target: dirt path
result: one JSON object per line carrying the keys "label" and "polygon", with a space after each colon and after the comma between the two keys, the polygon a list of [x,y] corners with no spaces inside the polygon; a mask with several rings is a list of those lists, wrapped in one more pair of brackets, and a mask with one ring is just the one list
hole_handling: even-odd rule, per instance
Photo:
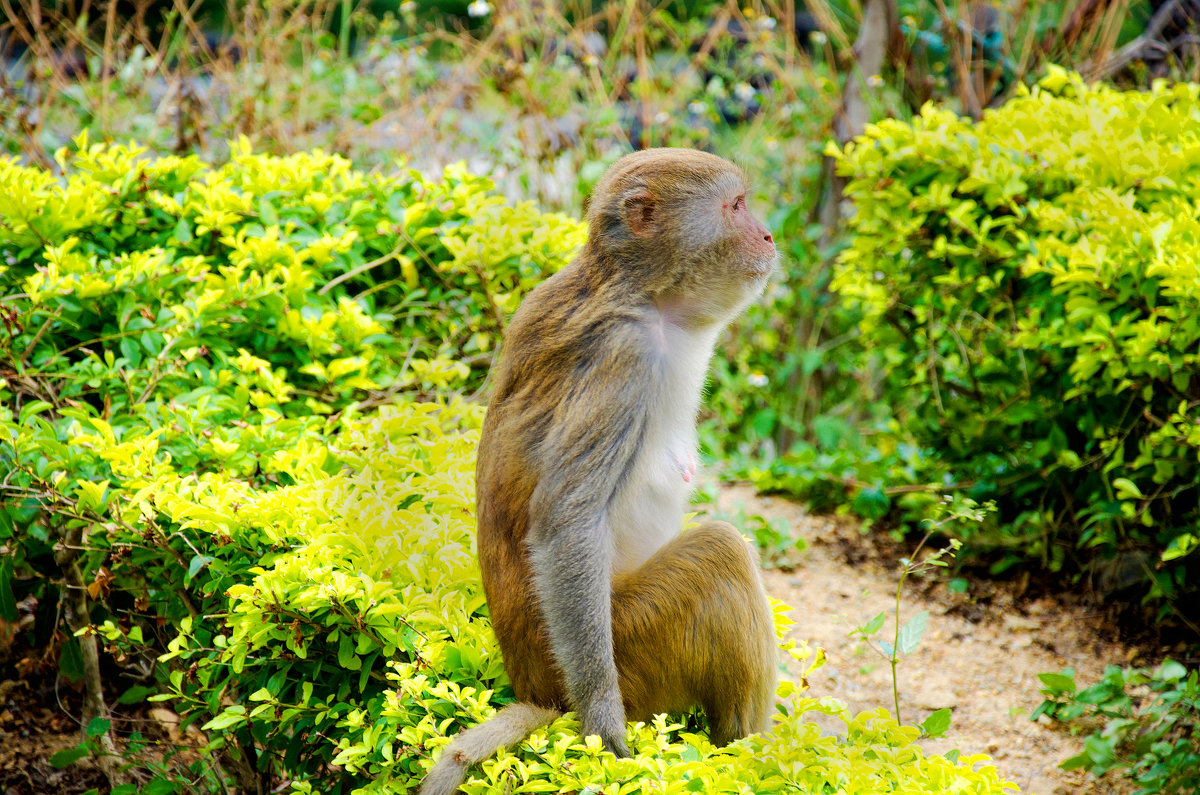
{"label": "dirt path", "polygon": [[[1003,778],[1017,783],[1025,795],[1124,795],[1135,788],[1111,776],[1099,781],[1080,771],[1068,773],[1057,768],[1058,763],[1080,752],[1082,742],[1048,723],[1028,720],[1040,702],[1038,673],[1074,667],[1078,683],[1094,683],[1108,663],[1124,663],[1132,652],[1113,639],[1114,632],[1094,612],[1048,599],[1018,600],[998,587],[972,584],[969,594],[955,595],[939,582],[909,579],[901,599],[902,621],[924,609],[931,615],[921,646],[899,666],[900,709],[906,722],[917,723],[935,708],[953,707],[953,726],[944,738],[924,743],[929,750],[940,753],[956,748],[966,753],[988,753]],[[717,515],[783,517],[808,546],[793,557],[797,565],[789,571],[769,570],[765,576],[768,593],[794,607],[794,636],[824,648],[830,661],[809,680],[813,695],[834,697],[847,703],[852,712],[881,707],[893,710],[889,664],[847,633],[884,610],[893,615],[898,566],[873,551],[850,520],[809,516],[800,505],[778,498],[760,497],[747,485],[721,488],[717,502]]]}

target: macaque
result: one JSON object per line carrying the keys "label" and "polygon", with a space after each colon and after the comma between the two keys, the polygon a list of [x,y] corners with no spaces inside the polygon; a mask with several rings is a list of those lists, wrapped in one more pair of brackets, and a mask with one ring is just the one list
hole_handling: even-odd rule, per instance
{"label": "macaque", "polygon": [[745,206],[749,180],[739,168],[714,155],[688,149],[651,149],[624,156],[605,173],[589,200],[589,240],[579,257],[528,295],[507,329],[478,453],[477,474],[478,553],[490,616],[518,702],[453,740],[423,783],[421,795],[447,795],[457,789],[467,768],[569,710],[577,712],[583,735],[599,735],[605,750],[627,757],[626,722],[703,706],[713,742],[720,745],[767,728],[776,684],[776,640],[755,553],[732,525],[714,521],[680,532],[697,463],[695,422],[702,386],[717,334],[764,286],[777,258],[773,237]]}

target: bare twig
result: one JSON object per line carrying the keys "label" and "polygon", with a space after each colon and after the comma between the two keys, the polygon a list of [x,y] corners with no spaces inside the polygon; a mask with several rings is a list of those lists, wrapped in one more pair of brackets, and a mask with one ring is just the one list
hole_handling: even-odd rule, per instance
{"label": "bare twig", "polygon": [[332,279],[317,291],[319,295],[325,295],[333,288],[343,282],[396,258],[402,247],[398,245],[388,253],[374,260],[362,264],[343,273]]}

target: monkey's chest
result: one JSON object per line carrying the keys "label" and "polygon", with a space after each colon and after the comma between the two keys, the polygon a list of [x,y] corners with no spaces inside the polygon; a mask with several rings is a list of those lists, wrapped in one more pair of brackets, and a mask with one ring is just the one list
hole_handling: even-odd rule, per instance
{"label": "monkey's chest", "polygon": [[649,434],[629,473],[624,486],[613,501],[609,515],[614,544],[614,574],[621,574],[638,568],[660,548],[679,534],[696,467],[694,430],[689,425],[662,429],[657,433]]}

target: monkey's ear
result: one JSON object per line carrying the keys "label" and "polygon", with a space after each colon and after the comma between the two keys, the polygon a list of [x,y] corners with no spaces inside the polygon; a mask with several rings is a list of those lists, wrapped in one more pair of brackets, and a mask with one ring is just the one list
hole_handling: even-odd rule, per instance
{"label": "monkey's ear", "polygon": [[657,230],[658,216],[656,202],[652,194],[646,190],[639,190],[626,196],[622,204],[623,216],[626,224],[632,234],[638,237],[645,237],[654,234]]}

